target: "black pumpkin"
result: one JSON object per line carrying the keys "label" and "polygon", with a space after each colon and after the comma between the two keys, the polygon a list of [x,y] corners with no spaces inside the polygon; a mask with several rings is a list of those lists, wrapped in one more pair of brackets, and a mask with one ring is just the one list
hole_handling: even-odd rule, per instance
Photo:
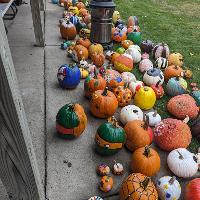
{"label": "black pumpkin", "polygon": [[199,142],[200,140],[200,117],[199,117],[195,120],[194,120],[191,126],[191,129],[192,135],[198,139]]}
{"label": "black pumpkin", "polygon": [[146,40],[141,43],[141,48],[142,52],[144,52],[150,54],[152,52],[153,46],[154,45],[152,41],[150,40]]}

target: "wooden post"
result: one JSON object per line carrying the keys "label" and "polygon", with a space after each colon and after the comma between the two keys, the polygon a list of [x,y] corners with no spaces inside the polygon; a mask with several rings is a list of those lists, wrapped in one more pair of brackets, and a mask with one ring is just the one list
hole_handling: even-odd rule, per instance
{"label": "wooden post", "polygon": [[34,152],[30,133],[25,114],[22,101],[18,87],[17,79],[6,35],[2,18],[0,16],[0,177],[8,193],[9,198],[13,200],[43,200],[41,182],[39,173]]}
{"label": "wooden post", "polygon": [[36,43],[37,46],[44,47],[44,37],[42,25],[40,10],[40,1],[42,0],[30,0],[32,16],[34,31],[35,35]]}

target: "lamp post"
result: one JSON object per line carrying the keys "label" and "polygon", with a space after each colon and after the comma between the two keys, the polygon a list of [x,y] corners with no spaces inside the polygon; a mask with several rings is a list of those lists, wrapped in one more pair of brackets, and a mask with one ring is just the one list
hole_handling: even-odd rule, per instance
{"label": "lamp post", "polygon": [[100,43],[106,49],[110,49],[113,47],[112,38],[112,19],[113,13],[115,9],[115,5],[113,1],[114,0],[91,0],[90,4],[89,5],[91,9],[91,33],[90,38],[91,42],[96,43]]}

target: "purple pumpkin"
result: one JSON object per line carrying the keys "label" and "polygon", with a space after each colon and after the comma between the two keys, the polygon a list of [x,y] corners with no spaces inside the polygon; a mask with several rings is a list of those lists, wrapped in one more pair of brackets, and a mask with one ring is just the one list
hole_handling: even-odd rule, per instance
{"label": "purple pumpkin", "polygon": [[170,51],[168,45],[164,43],[158,43],[153,49],[153,56],[154,60],[158,59],[159,57],[168,58],[170,53]]}
{"label": "purple pumpkin", "polygon": [[142,52],[149,53],[151,53],[153,48],[153,44],[154,45],[152,41],[150,40],[146,40],[141,43],[141,48]]}

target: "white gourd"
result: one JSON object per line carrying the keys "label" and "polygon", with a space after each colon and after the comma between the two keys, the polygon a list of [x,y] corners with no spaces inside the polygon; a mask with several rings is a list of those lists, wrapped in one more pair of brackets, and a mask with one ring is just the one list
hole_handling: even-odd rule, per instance
{"label": "white gourd", "polygon": [[144,114],[149,117],[149,125],[153,127],[159,124],[161,121],[162,120],[160,115],[155,111],[151,111],[151,112],[146,113],[148,114]]}
{"label": "white gourd", "polygon": [[129,83],[137,81],[136,80],[136,78],[134,74],[130,72],[124,72],[120,75],[122,75],[122,80],[123,78],[124,82],[129,84]]}

